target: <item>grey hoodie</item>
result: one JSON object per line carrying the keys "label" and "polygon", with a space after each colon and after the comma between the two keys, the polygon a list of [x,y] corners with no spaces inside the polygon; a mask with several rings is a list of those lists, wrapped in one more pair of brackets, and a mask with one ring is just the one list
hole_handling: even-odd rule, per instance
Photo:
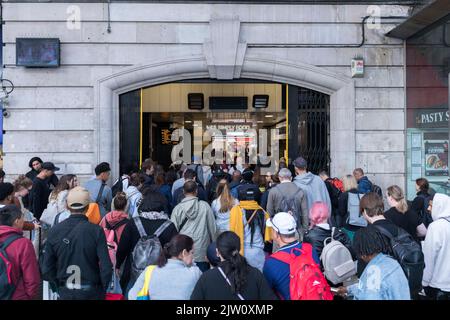
{"label": "grey hoodie", "polygon": [[[171,217],[171,221],[173,222],[180,233],[190,236],[194,241],[194,260],[197,262],[206,262],[206,253],[208,245],[213,241],[215,241],[216,229],[214,214],[207,202],[200,200],[196,197],[188,196],[181,201],[173,210]],[[179,230],[180,227],[187,217],[187,221],[181,230]]]}
{"label": "grey hoodie", "polygon": [[308,173],[296,176],[293,182],[304,191],[305,195],[306,195],[308,212],[309,213],[313,203],[318,201],[327,203],[330,213],[332,208],[328,191],[325,184],[320,177],[308,172]]}

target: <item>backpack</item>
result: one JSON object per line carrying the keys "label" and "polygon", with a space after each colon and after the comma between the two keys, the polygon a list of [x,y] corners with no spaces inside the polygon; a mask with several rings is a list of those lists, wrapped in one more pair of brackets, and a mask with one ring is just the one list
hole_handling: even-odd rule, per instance
{"label": "backpack", "polygon": [[421,198],[422,198],[424,202],[422,210],[419,213],[421,220],[427,228],[433,221],[431,214],[428,213],[428,209],[430,201],[432,200],[432,196],[431,195],[425,196],[421,194],[417,196]]}
{"label": "backpack", "polygon": [[348,201],[347,206],[348,218],[347,223],[350,225],[360,227],[366,227],[367,225],[367,221],[362,215],[360,211],[360,200],[363,195],[364,197],[364,194],[357,194],[349,192],[348,195]]}
{"label": "backpack", "polygon": [[12,296],[15,291],[15,286],[12,282],[11,275],[12,277],[12,265],[10,261],[6,252],[7,247],[13,242],[18,239],[22,238],[22,236],[17,235],[13,235],[8,237],[5,241],[0,244],[0,300],[10,300]]}
{"label": "backpack", "polygon": [[298,189],[295,194],[291,197],[290,198],[286,198],[284,194],[279,190],[278,190],[282,197],[279,207],[279,211],[277,212],[285,212],[289,213],[293,216],[297,223],[297,227],[301,225],[301,208],[298,206],[297,199],[298,194],[303,190],[299,188]]}
{"label": "backpack", "polygon": [[116,255],[118,244],[118,239],[116,231],[119,227],[127,223],[129,219],[124,219],[120,221],[113,226],[112,227],[106,219],[105,218],[105,223],[106,227],[104,229],[105,236],[106,238],[109,256],[114,268],[113,270],[115,269],[116,261]]}
{"label": "backpack", "polygon": [[118,192],[122,192],[124,188],[123,187],[123,182],[125,179],[129,179],[126,177],[120,177],[113,185],[111,188],[112,192],[112,197],[115,197]]}
{"label": "backpack", "polygon": [[[333,300],[333,296],[330,290],[330,288],[318,265],[314,261],[312,255],[312,246],[307,243],[303,243],[301,249],[297,248],[292,248],[290,253],[279,251],[273,254],[272,257],[290,265],[290,296],[291,300]],[[295,251],[300,252],[300,255],[295,255]]]}
{"label": "backpack", "polygon": [[333,186],[337,189],[338,189],[340,193],[342,193],[346,190],[344,190],[343,182],[339,179],[335,177],[335,178],[326,179],[331,183],[332,187]]}
{"label": "backpack", "polygon": [[378,194],[381,198],[383,197],[382,192],[382,190],[378,185],[372,184],[371,192],[374,192]]}
{"label": "backpack", "polygon": [[408,280],[410,290],[412,293],[419,292],[422,288],[423,271],[425,266],[423,252],[420,244],[416,242],[412,236],[401,228],[397,227],[398,233],[396,237],[395,237],[386,229],[378,225],[374,225],[380,233],[386,236],[390,240],[390,244],[392,249],[394,258],[396,259],[401,266]]}
{"label": "backpack", "polygon": [[320,258],[324,269],[324,274],[327,279],[331,282],[336,285],[348,279],[357,273],[356,263],[353,260],[352,255],[348,248],[342,243],[334,239],[335,228],[333,228],[331,238],[324,239],[324,247]]}
{"label": "backpack", "polygon": [[130,283],[134,284],[134,283],[147,266],[157,264],[158,259],[162,248],[159,237],[164,231],[171,223],[171,221],[167,220],[157,229],[153,235],[147,235],[141,221],[139,217],[136,217],[133,219],[139,232],[140,238],[137,243],[134,249],[131,256],[131,274]]}
{"label": "backpack", "polygon": [[57,215],[59,214],[58,209],[58,204],[57,200],[51,200],[48,204],[46,208],[43,212],[40,218],[40,222],[47,225],[48,226],[52,226]]}

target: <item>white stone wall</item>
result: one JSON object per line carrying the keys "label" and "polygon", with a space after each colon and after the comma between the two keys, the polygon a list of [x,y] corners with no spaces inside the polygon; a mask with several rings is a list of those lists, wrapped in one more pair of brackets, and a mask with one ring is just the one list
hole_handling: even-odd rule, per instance
{"label": "white stone wall", "polygon": [[[80,3],[81,27],[78,31],[67,29],[67,7],[75,4],[53,3],[3,3],[4,76],[14,82],[16,88],[10,98],[11,117],[4,120],[4,167],[10,179],[27,170],[28,160],[35,155],[62,165],[66,172],[76,173],[83,179],[91,175],[97,159],[95,137],[96,121],[94,89],[97,80],[137,65],[143,65],[163,59],[203,55],[203,45],[210,35],[210,21],[219,18],[240,19],[239,41],[247,44],[246,56],[270,56],[277,60],[288,60],[323,68],[334,73],[351,77],[350,62],[357,55],[364,56],[366,77],[354,80],[354,95],[355,115],[355,142],[356,154],[348,155],[382,187],[394,183],[404,186],[405,180],[404,152],[405,148],[404,53],[402,41],[384,36],[399,20],[384,20],[380,29],[366,29],[365,45],[360,48],[319,48],[310,46],[329,44],[359,44],[361,37],[361,19],[367,14],[365,5],[267,5],[111,3],[111,33],[107,33],[107,5],[99,3]],[[57,69],[26,69],[15,66],[15,37],[58,37],[61,41],[61,67]],[[381,6],[381,16],[406,16],[409,12],[409,6]],[[302,48],[265,48],[257,47],[272,44],[304,44]],[[331,139],[345,145],[345,130]],[[338,113],[332,125],[340,129],[340,117],[346,118],[346,113]],[[343,148],[335,144],[330,147],[338,151]],[[349,172],[332,172],[338,176]]]}

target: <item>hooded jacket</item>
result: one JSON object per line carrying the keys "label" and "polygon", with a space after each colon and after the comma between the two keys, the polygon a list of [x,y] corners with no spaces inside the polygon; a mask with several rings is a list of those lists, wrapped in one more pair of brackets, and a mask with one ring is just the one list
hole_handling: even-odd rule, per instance
{"label": "hooded jacket", "polygon": [[[6,249],[6,253],[12,265],[12,282],[16,288],[12,296],[12,300],[30,300],[36,298],[40,285],[40,276],[39,269],[34,249],[31,241],[25,238],[20,238],[11,243]],[[0,226],[0,243],[2,243],[9,237],[13,235],[22,235],[22,231],[16,228],[8,226]]]}
{"label": "hooded jacket", "polygon": [[433,222],[429,225],[426,237],[422,247],[424,255],[425,265],[422,284],[424,286],[428,286],[439,289],[446,292],[450,292],[450,199],[447,195],[436,193],[433,200],[432,213]]}
{"label": "hooded jacket", "polygon": [[[197,262],[206,262],[206,253],[208,245],[213,241],[215,241],[216,231],[216,226],[213,212],[207,202],[200,200],[196,197],[191,196],[187,196],[174,208],[171,216],[171,220],[175,225],[180,234],[184,234],[192,238],[194,242],[194,260]],[[186,219],[186,222],[180,231],[180,227]]]}
{"label": "hooded jacket", "polygon": [[[106,221],[113,229],[119,223],[124,220],[129,218],[126,212],[120,211],[111,211],[103,218],[99,224],[103,229],[107,228],[107,225]],[[115,230],[116,235],[117,239],[117,244],[120,243],[121,236],[126,224],[126,223],[117,227]],[[106,232],[105,235],[106,237]]]}
{"label": "hooded jacket", "polygon": [[368,193],[372,191],[372,184],[368,178],[369,177],[363,176],[358,182],[358,189],[359,193],[365,194]]}
{"label": "hooded jacket", "polygon": [[328,206],[330,213],[332,209],[331,202],[328,191],[324,182],[320,177],[308,172],[308,173],[296,176],[293,181],[296,185],[302,189],[306,196],[308,212],[311,208],[313,203],[318,201],[325,202]]}

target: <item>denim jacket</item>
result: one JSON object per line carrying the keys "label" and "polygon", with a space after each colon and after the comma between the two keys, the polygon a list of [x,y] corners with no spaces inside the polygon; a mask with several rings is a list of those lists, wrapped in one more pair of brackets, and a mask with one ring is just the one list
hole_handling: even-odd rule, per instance
{"label": "denim jacket", "polygon": [[348,294],[356,300],[410,300],[410,293],[408,281],[399,263],[389,256],[380,253],[369,262],[360,278],[358,283],[348,287]]}

